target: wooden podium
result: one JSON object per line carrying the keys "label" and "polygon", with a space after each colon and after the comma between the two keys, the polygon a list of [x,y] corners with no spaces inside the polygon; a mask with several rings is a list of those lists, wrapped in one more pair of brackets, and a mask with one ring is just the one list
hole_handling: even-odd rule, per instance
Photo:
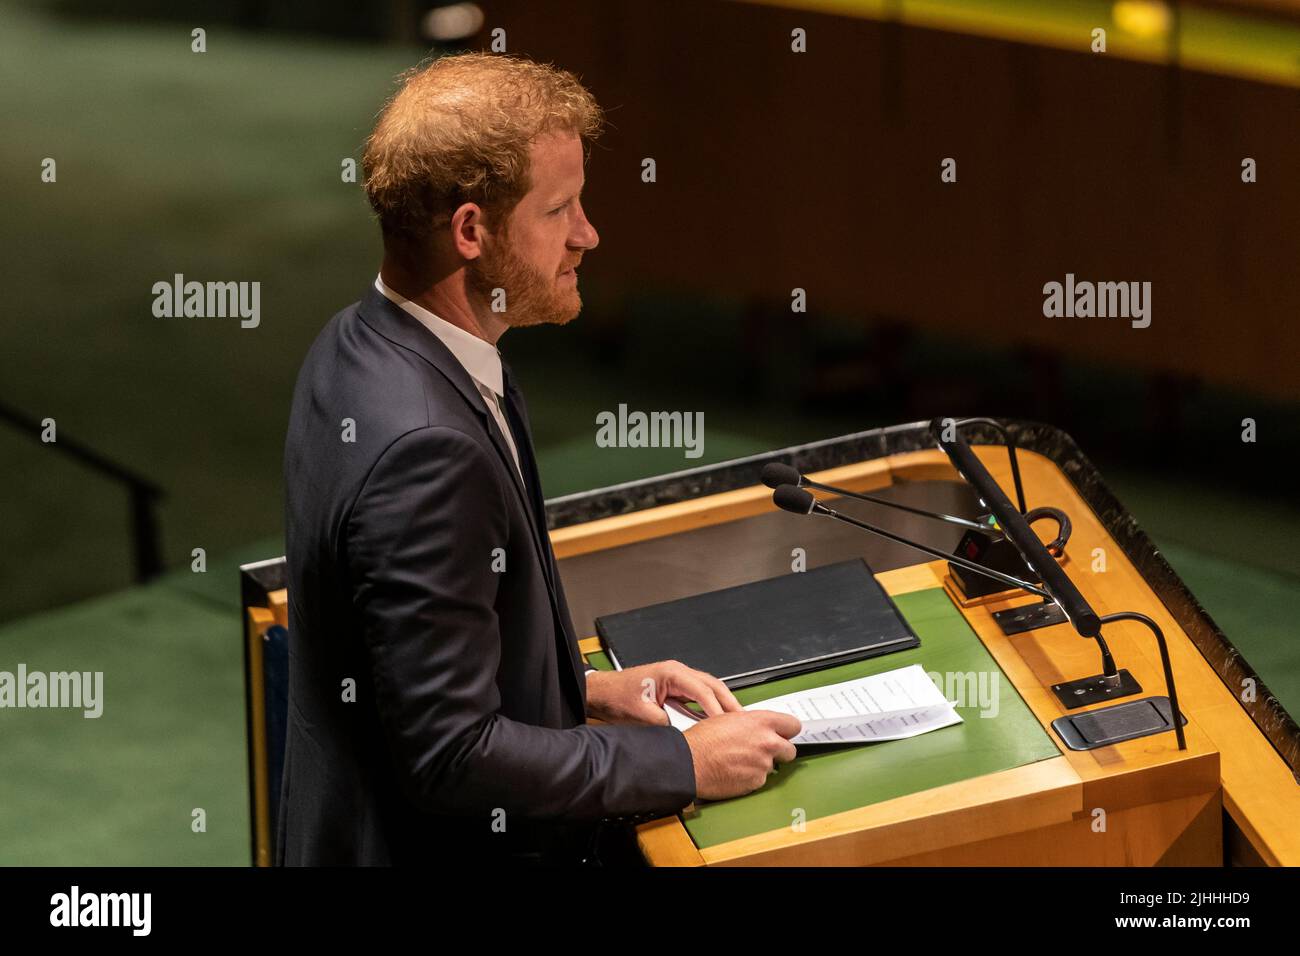
{"label": "wooden podium", "polygon": [[[652,865],[1300,865],[1300,728],[1204,611],[1069,437],[1047,425],[1007,422],[1018,447],[1028,508],[1051,505],[1066,511],[1074,524],[1063,567],[1097,614],[1137,611],[1152,617],[1167,638],[1188,745],[1180,752],[1170,732],[1085,751],[1070,751],[1050,727],[1065,712],[1051,685],[1099,672],[1098,647],[1064,623],[1007,637],[992,618],[993,613],[1037,598],[998,596],[967,603],[952,589],[945,561],[918,561],[922,553],[839,524],[777,511],[758,475],[768,461],[792,463],[817,481],[967,518],[980,513],[979,502],[930,439],[925,422],[881,429],[547,501],[548,522],[578,634],[595,634],[594,617],[791,572],[796,551],[812,567],[863,556],[900,607],[920,603],[947,616],[947,636],[958,635],[1007,680],[1018,716],[1014,735],[1035,743],[997,772],[952,771],[941,785],[910,786],[899,782],[925,743],[956,728],[901,742],[890,775],[872,775],[847,759],[839,765],[837,803],[806,787],[802,795],[824,809],[798,821],[750,813],[786,784],[774,777],[756,794],[694,808],[638,827],[640,848]],[[272,756],[283,743],[268,735],[261,645],[270,625],[284,622],[284,559],[270,559],[241,568],[248,691],[251,841],[254,862],[266,864],[274,835]],[[1119,666],[1132,672],[1146,696],[1166,694],[1155,639],[1139,624],[1115,623],[1104,634]],[[860,514],[905,536],[951,552],[961,531],[944,524],[863,504]],[[1003,489],[1011,488],[1007,451],[980,425],[969,436],[978,456]],[[921,648],[875,659],[883,671],[913,653],[923,665],[940,647],[923,635]],[[608,666],[594,637],[581,643],[595,666]],[[776,684],[742,689],[742,703],[769,696]],[[950,751],[956,763],[978,765],[961,752]]]}
{"label": "wooden podium", "polygon": [[[580,633],[592,633],[590,617],[629,606],[625,574],[635,570],[643,604],[740,582],[727,579],[691,580],[719,565],[743,564],[747,550],[785,552],[786,543],[799,540],[828,563],[854,547],[875,567],[900,562],[876,576],[891,596],[944,586],[946,594],[1056,745],[1058,756],[702,847],[689,832],[692,810],[638,827],[640,848],[652,865],[1222,865],[1227,858],[1245,863],[1300,863],[1300,789],[1291,770],[1248,713],[1062,468],[1044,454],[1021,450],[1020,463],[1029,508],[1050,504],[1066,511],[1074,523],[1064,568],[1099,615],[1132,609],[1151,616],[1166,633],[1186,726],[1187,749],[1180,752],[1171,732],[1084,751],[1069,750],[1049,725],[1067,713],[1050,686],[1099,672],[1097,647],[1064,624],[1006,637],[991,616],[995,611],[1039,600],[1024,594],[964,602],[941,561],[915,563],[891,544],[882,558],[870,534],[839,541],[840,525],[776,513],[769,489],[756,483],[559,527],[551,533]],[[938,449],[905,451],[817,470],[800,461],[824,458],[823,450],[812,446],[779,459],[799,463],[812,479],[858,492],[896,493],[911,503],[948,501],[927,496],[936,488],[960,495],[956,472]],[[1157,647],[1147,628],[1122,622],[1108,626],[1105,634],[1118,663],[1137,677],[1145,696],[1166,694]],[[1001,486],[1011,488],[1006,448],[984,445],[975,450]],[[771,576],[751,565],[740,571],[740,580]],[[890,512],[876,511],[871,520],[896,528]],[[581,642],[585,655],[601,651],[596,637]],[[757,475],[758,462],[731,478]],[[654,571],[673,583],[654,587]],[[709,481],[697,476],[696,486],[707,490]]]}

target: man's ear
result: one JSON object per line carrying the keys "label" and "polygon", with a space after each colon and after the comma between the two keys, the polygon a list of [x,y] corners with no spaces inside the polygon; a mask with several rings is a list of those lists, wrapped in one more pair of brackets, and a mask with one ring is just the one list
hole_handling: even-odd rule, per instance
{"label": "man's ear", "polygon": [[486,229],[486,217],[483,209],[475,203],[463,203],[453,214],[450,225],[450,233],[453,247],[461,258],[470,260],[479,258],[483,253],[482,244],[483,234]]}

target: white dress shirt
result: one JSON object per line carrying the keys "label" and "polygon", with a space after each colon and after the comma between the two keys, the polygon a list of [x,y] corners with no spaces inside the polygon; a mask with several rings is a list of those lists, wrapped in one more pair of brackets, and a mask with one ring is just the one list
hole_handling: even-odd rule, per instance
{"label": "white dress shirt", "polygon": [[522,481],[523,477],[513,433],[509,426],[503,403],[504,391],[502,361],[495,346],[452,324],[414,302],[404,298],[385,284],[378,275],[374,283],[378,291],[429,329],[448,349],[464,368],[476,385],[504,438],[513,458]]}

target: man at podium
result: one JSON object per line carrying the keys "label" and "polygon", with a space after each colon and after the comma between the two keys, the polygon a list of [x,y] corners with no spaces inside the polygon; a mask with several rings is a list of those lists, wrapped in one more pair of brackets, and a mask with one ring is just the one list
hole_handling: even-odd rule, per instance
{"label": "man at podium", "polygon": [[[510,327],[569,323],[580,311],[577,268],[599,237],[581,208],[585,149],[599,132],[601,113],[590,93],[569,73],[513,57],[465,53],[408,73],[378,119],[364,151],[365,187],[383,235],[383,266],[360,300],[332,317],[310,348],[296,383],[285,449],[286,541],[291,649],[288,724],[276,857],[280,864],[380,864],[440,861],[564,862],[592,858],[597,821],[627,822],[676,812],[696,799],[737,796],[759,787],[778,762],[792,759],[799,721],[784,714],[744,711],[720,680],[671,660],[614,673],[585,672],[550,542],[524,398],[495,345]],[[695,700],[711,717],[683,734],[669,726],[662,705],[669,697]]]}

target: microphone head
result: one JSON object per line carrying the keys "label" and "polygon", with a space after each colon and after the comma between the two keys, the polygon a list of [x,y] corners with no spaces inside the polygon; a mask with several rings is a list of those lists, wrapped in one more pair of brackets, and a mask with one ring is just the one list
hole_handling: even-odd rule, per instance
{"label": "microphone head", "polygon": [[774,489],[787,484],[797,486],[802,483],[802,476],[798,470],[787,464],[776,462],[770,462],[762,468],[761,479],[766,486]]}
{"label": "microphone head", "polygon": [[812,513],[815,502],[814,496],[808,491],[793,484],[786,483],[776,488],[773,495],[774,504],[783,510],[797,514],[807,515]]}

